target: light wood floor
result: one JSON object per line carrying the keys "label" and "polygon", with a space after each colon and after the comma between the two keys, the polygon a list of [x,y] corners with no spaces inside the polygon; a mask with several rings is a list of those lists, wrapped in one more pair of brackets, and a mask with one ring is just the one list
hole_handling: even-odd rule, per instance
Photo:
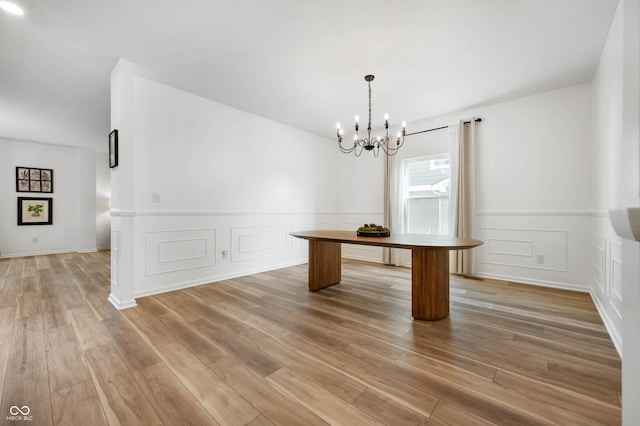
{"label": "light wood floor", "polygon": [[[283,269],[137,300],[139,307],[117,312],[108,302],[109,252],[89,254],[67,254],[0,260],[0,424],[52,424],[133,424],[341,425],[527,425],[532,424],[589,425],[613,425],[621,423],[620,395],[621,379],[620,360],[588,295],[507,283],[452,279],[450,318],[432,323],[413,321],[410,316],[410,270],[345,261],[342,284],[314,293],[307,292],[307,265]],[[12,405],[33,416],[30,423],[10,419]]]}

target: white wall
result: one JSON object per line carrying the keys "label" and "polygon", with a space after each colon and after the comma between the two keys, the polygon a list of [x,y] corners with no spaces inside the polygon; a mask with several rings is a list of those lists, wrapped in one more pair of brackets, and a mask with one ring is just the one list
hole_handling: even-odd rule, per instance
{"label": "white wall", "polygon": [[[640,0],[622,0],[619,7],[623,8],[624,17],[623,26],[624,30],[623,41],[624,56],[623,79],[624,83],[623,106],[623,146],[624,158],[621,171],[622,177],[622,206],[640,206]],[[623,424],[627,426],[640,424],[640,407],[637,403],[640,399],[640,243],[624,239],[623,244],[623,335],[623,367],[622,371],[623,415]]]}
{"label": "white wall", "polygon": [[624,154],[622,149],[623,97],[623,47],[622,8],[619,8],[614,18],[593,82],[593,101],[592,190],[591,199],[594,212],[592,227],[592,293],[600,311],[609,326],[617,346],[621,347],[622,335],[622,240],[615,234],[608,217],[608,210],[621,205],[621,191],[622,185],[620,171]]}
{"label": "white wall", "polygon": [[110,249],[111,243],[111,222],[110,211],[111,191],[110,172],[108,158],[108,153],[96,153],[95,163],[96,171],[96,238],[98,250],[106,250]]}
{"label": "white wall", "polygon": [[[478,125],[478,140],[476,144],[477,206],[476,237],[486,242],[476,250],[478,275],[556,287],[589,291],[590,275],[586,266],[590,261],[590,241],[588,237],[591,219],[590,201],[591,171],[590,143],[591,84],[583,84],[497,104],[478,107],[412,123],[407,126],[408,133],[456,123],[473,116],[483,118]],[[357,168],[351,165],[359,160],[350,158],[339,162],[344,181],[355,170],[352,182],[364,182],[369,175],[382,182],[383,161],[367,159]],[[359,198],[364,206],[382,216],[382,183],[361,187]],[[412,150],[414,144],[432,143],[423,135],[408,137],[403,149]],[[341,188],[339,198],[348,200],[354,190]],[[379,261],[380,257],[372,256],[369,260]],[[445,128],[436,132],[449,133]]]}
{"label": "white wall", "polygon": [[[95,152],[88,149],[82,149],[66,146],[0,139],[0,188],[0,250],[2,257],[22,256],[77,251],[95,251],[95,185],[91,186],[91,182],[95,182]],[[17,226],[17,197],[53,197],[53,225]],[[17,193],[15,186],[15,166],[50,168],[54,170],[54,190],[53,194],[33,193]]]}
{"label": "white wall", "polygon": [[483,120],[478,127],[479,140],[476,145],[477,209],[476,236],[486,243],[477,250],[477,270],[480,275],[557,287],[588,290],[589,275],[584,266],[591,257],[586,237],[590,221],[590,142],[591,94],[589,85],[579,85],[467,111],[467,116],[480,116]]}
{"label": "white wall", "polygon": [[[371,152],[363,152],[359,158],[353,154],[347,155],[341,153],[334,138],[328,145],[337,155],[335,165],[337,179],[335,188],[337,211],[334,229],[347,230],[354,230],[366,223],[382,224],[384,219],[383,212],[384,190],[384,160],[382,156],[375,158]],[[342,256],[354,259],[380,261],[382,257],[382,249],[375,247],[348,245],[342,244]]]}
{"label": "white wall", "polygon": [[621,0],[600,59],[593,85],[593,170],[592,203],[598,214],[594,217],[592,228],[594,245],[593,254],[593,277],[592,294],[618,348],[622,353],[622,377],[623,425],[640,424],[640,363],[640,248],[638,243],[628,240],[621,240],[612,230],[607,214],[608,209],[640,205],[640,31],[640,2],[636,0]]}
{"label": "white wall", "polygon": [[77,204],[77,225],[78,233],[76,250],[79,252],[92,252],[97,250],[97,246],[96,189],[97,174],[96,165],[96,154],[94,150],[80,147],[76,149],[77,161],[77,172],[76,179],[78,203]]}
{"label": "white wall", "polygon": [[[135,78],[135,132],[136,166],[134,170],[134,206],[136,210],[185,210],[239,212],[316,212],[335,208],[334,173],[326,167],[333,164],[336,154],[327,141],[283,125],[141,78]],[[153,193],[159,194],[160,202],[153,202]]]}
{"label": "white wall", "polygon": [[337,153],[330,141],[137,76],[131,63],[120,61],[112,75],[112,127],[119,130],[120,157],[118,167],[112,170],[112,262],[112,303],[121,308],[135,304],[136,297],[298,263],[306,262],[307,256],[302,242],[289,236],[291,231],[335,226]]}

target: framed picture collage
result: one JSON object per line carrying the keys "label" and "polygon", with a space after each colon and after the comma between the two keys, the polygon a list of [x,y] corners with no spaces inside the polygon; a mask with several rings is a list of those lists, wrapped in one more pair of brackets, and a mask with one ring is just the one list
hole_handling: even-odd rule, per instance
{"label": "framed picture collage", "polygon": [[[33,196],[17,198],[17,226],[30,225],[53,225],[53,197]],[[24,167],[17,166],[16,169],[16,192],[21,193],[31,193],[52,194],[54,191],[54,174],[53,169],[44,168]]]}

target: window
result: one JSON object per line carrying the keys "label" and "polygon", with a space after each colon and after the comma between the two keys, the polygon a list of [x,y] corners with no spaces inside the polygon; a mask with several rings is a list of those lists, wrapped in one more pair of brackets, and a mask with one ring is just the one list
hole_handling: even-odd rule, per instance
{"label": "window", "polygon": [[442,154],[433,156],[405,159],[402,166],[403,178],[402,204],[403,208],[403,231],[406,233],[447,235],[449,228],[449,205],[450,173],[449,154]]}

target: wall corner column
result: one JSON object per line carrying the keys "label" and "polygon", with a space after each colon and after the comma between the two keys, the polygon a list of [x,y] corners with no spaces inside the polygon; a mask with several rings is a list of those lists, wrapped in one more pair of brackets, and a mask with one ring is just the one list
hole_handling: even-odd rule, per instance
{"label": "wall corner column", "polygon": [[111,226],[112,230],[111,247],[111,288],[108,300],[118,309],[123,309],[136,306],[135,297],[135,290],[134,267],[136,259],[136,251],[134,235],[135,224],[134,209],[134,145],[135,141],[134,126],[134,92],[135,64],[120,58],[111,74],[111,130],[118,129],[118,165],[111,169]]}
{"label": "wall corner column", "polygon": [[[624,157],[622,163],[621,177],[622,189],[622,206],[640,206],[640,0],[622,0],[620,5],[623,9],[623,104],[622,131]],[[638,403],[640,394],[640,243],[623,239],[622,252],[622,315],[623,319],[622,340],[622,388],[623,426],[640,424],[640,407]]]}

